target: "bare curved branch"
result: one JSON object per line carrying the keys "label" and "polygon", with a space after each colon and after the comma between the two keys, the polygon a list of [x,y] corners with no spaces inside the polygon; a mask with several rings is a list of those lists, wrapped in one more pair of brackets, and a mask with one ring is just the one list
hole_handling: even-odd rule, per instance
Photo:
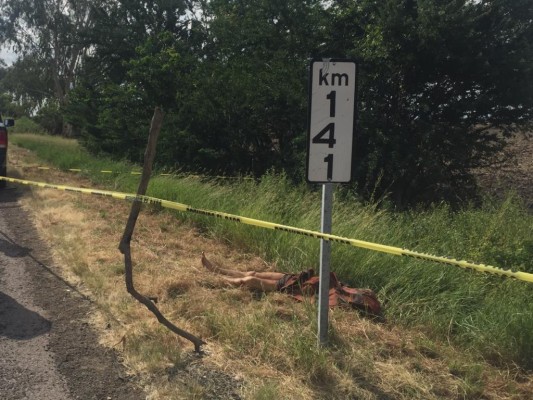
{"label": "bare curved branch", "polygon": [[[121,240],[119,245],[119,249],[124,256],[125,266],[125,278],[127,291],[138,301],[146,306],[156,317],[159,322],[173,332],[192,342],[195,347],[195,351],[201,353],[201,346],[206,343],[199,338],[179,328],[165,318],[150,298],[143,295],[135,289],[133,281],[133,270],[130,244],[137,219],[141,209],[141,202],[134,201],[132,205],[129,217]],[[151,123],[149,136],[144,158],[144,165],[140,183],[137,191],[137,195],[145,195],[149,181],[152,172],[152,168],[158,136],[160,131],[163,119],[163,114],[160,108],[156,106]]]}

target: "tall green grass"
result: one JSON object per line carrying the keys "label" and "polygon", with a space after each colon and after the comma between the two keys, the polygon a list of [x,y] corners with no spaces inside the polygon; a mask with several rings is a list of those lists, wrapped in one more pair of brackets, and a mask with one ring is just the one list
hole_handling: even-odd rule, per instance
{"label": "tall green grass", "polygon": [[[515,362],[527,368],[533,368],[533,284],[470,271],[426,261],[388,255],[334,243],[332,250],[332,267],[344,281],[355,287],[370,287],[379,293],[388,321],[421,329],[435,338],[447,339],[495,362]],[[446,255],[533,273],[533,217],[516,196],[510,195],[502,203],[487,198],[482,207],[468,207],[460,211],[453,211],[444,204],[427,211],[395,212],[341,198],[337,192],[333,214],[333,234],[441,255]],[[249,180],[221,181],[185,177],[153,177],[149,187],[148,195],[191,205],[309,229],[318,230],[320,223],[320,194],[304,186],[294,186],[282,175],[270,174],[258,182]],[[222,238],[277,263],[280,270],[294,271],[309,267],[318,267],[319,241],[307,237],[256,228],[219,219],[180,213],[179,218],[193,220],[215,236]],[[81,168],[91,170],[110,169],[121,172],[112,176],[89,174],[95,185],[105,185],[116,190],[135,192],[139,177],[126,174],[133,166],[124,163],[90,157],[75,141],[32,135],[12,135],[13,142],[36,152],[40,158],[61,168]]]}

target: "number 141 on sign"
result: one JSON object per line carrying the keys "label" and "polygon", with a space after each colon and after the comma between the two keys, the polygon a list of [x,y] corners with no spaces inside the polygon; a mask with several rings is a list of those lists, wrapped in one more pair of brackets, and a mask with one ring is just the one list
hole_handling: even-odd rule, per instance
{"label": "number 141 on sign", "polygon": [[356,65],[353,61],[345,60],[321,60],[311,62],[310,74],[309,103],[307,177],[309,182],[323,183],[328,182],[347,182],[351,181],[353,140],[354,134],[355,116]]}

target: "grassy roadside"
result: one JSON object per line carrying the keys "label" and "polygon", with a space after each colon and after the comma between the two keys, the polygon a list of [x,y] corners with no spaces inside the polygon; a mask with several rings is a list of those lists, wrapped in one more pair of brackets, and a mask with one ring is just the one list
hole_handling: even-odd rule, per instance
{"label": "grassy roadside", "polygon": [[[315,263],[318,245],[310,239],[269,232],[217,220],[178,215],[147,210],[137,233],[137,274],[142,290],[159,296],[164,310],[182,326],[208,339],[211,355],[201,365],[220,379],[231,383],[247,398],[519,398],[531,395],[531,377],[490,366],[479,357],[483,355],[498,362],[528,358],[531,289],[525,284],[476,275],[448,267],[334,246],[334,269],[355,286],[369,286],[377,290],[387,310],[388,325],[380,325],[336,309],[332,315],[333,348],[323,351],[315,350],[315,314],[312,306],[295,305],[279,294],[256,299],[245,291],[225,288],[216,278],[198,270],[198,253],[204,249],[222,264],[246,268],[273,268],[247,253],[254,251],[276,264],[276,269],[296,270]],[[175,345],[177,340],[164,331],[123,291],[121,258],[116,249],[128,206],[108,200],[35,189],[30,208],[44,210],[36,214],[38,223],[55,245],[57,256],[79,283],[88,287],[101,305],[122,321],[106,335],[108,345],[123,340],[126,360],[135,372],[166,378],[155,392],[156,397],[178,396],[184,385],[171,371],[193,365]],[[424,213],[399,215],[352,203],[336,202],[334,229],[339,234],[427,251],[481,260],[499,265],[507,261],[531,273],[531,219],[512,198],[505,203],[455,214],[443,207]],[[293,188],[281,177],[269,176],[259,184],[245,181],[234,184],[183,179],[155,178],[148,192],[152,195],[203,207],[314,229],[318,226],[318,199],[303,188]],[[40,156],[65,168],[129,170],[127,165],[96,161],[85,155],[73,142],[14,134],[12,141],[40,150]],[[20,170],[29,179],[89,186],[100,185],[133,192],[137,178],[127,175],[91,175],[91,179],[25,167]],[[191,378],[186,393],[205,397],[206,388]],[[21,151],[25,158],[9,155],[19,165],[36,163],[31,154]],[[231,247],[209,239],[222,236]]]}

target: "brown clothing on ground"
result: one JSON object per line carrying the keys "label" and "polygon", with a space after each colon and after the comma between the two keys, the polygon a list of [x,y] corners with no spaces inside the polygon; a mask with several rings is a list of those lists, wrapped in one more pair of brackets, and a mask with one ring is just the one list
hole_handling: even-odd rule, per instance
{"label": "brown clothing on ground", "polygon": [[[329,286],[329,307],[339,306],[355,308],[370,315],[381,316],[381,305],[374,292],[369,289],[359,289],[351,288],[339,281],[335,273],[331,272]],[[314,296],[319,294],[319,285],[320,281],[318,276],[316,276],[313,269],[309,269],[298,274],[287,274],[279,280],[277,287],[278,291],[288,294],[296,300],[301,301],[306,297],[311,297],[311,301],[314,301]]]}

